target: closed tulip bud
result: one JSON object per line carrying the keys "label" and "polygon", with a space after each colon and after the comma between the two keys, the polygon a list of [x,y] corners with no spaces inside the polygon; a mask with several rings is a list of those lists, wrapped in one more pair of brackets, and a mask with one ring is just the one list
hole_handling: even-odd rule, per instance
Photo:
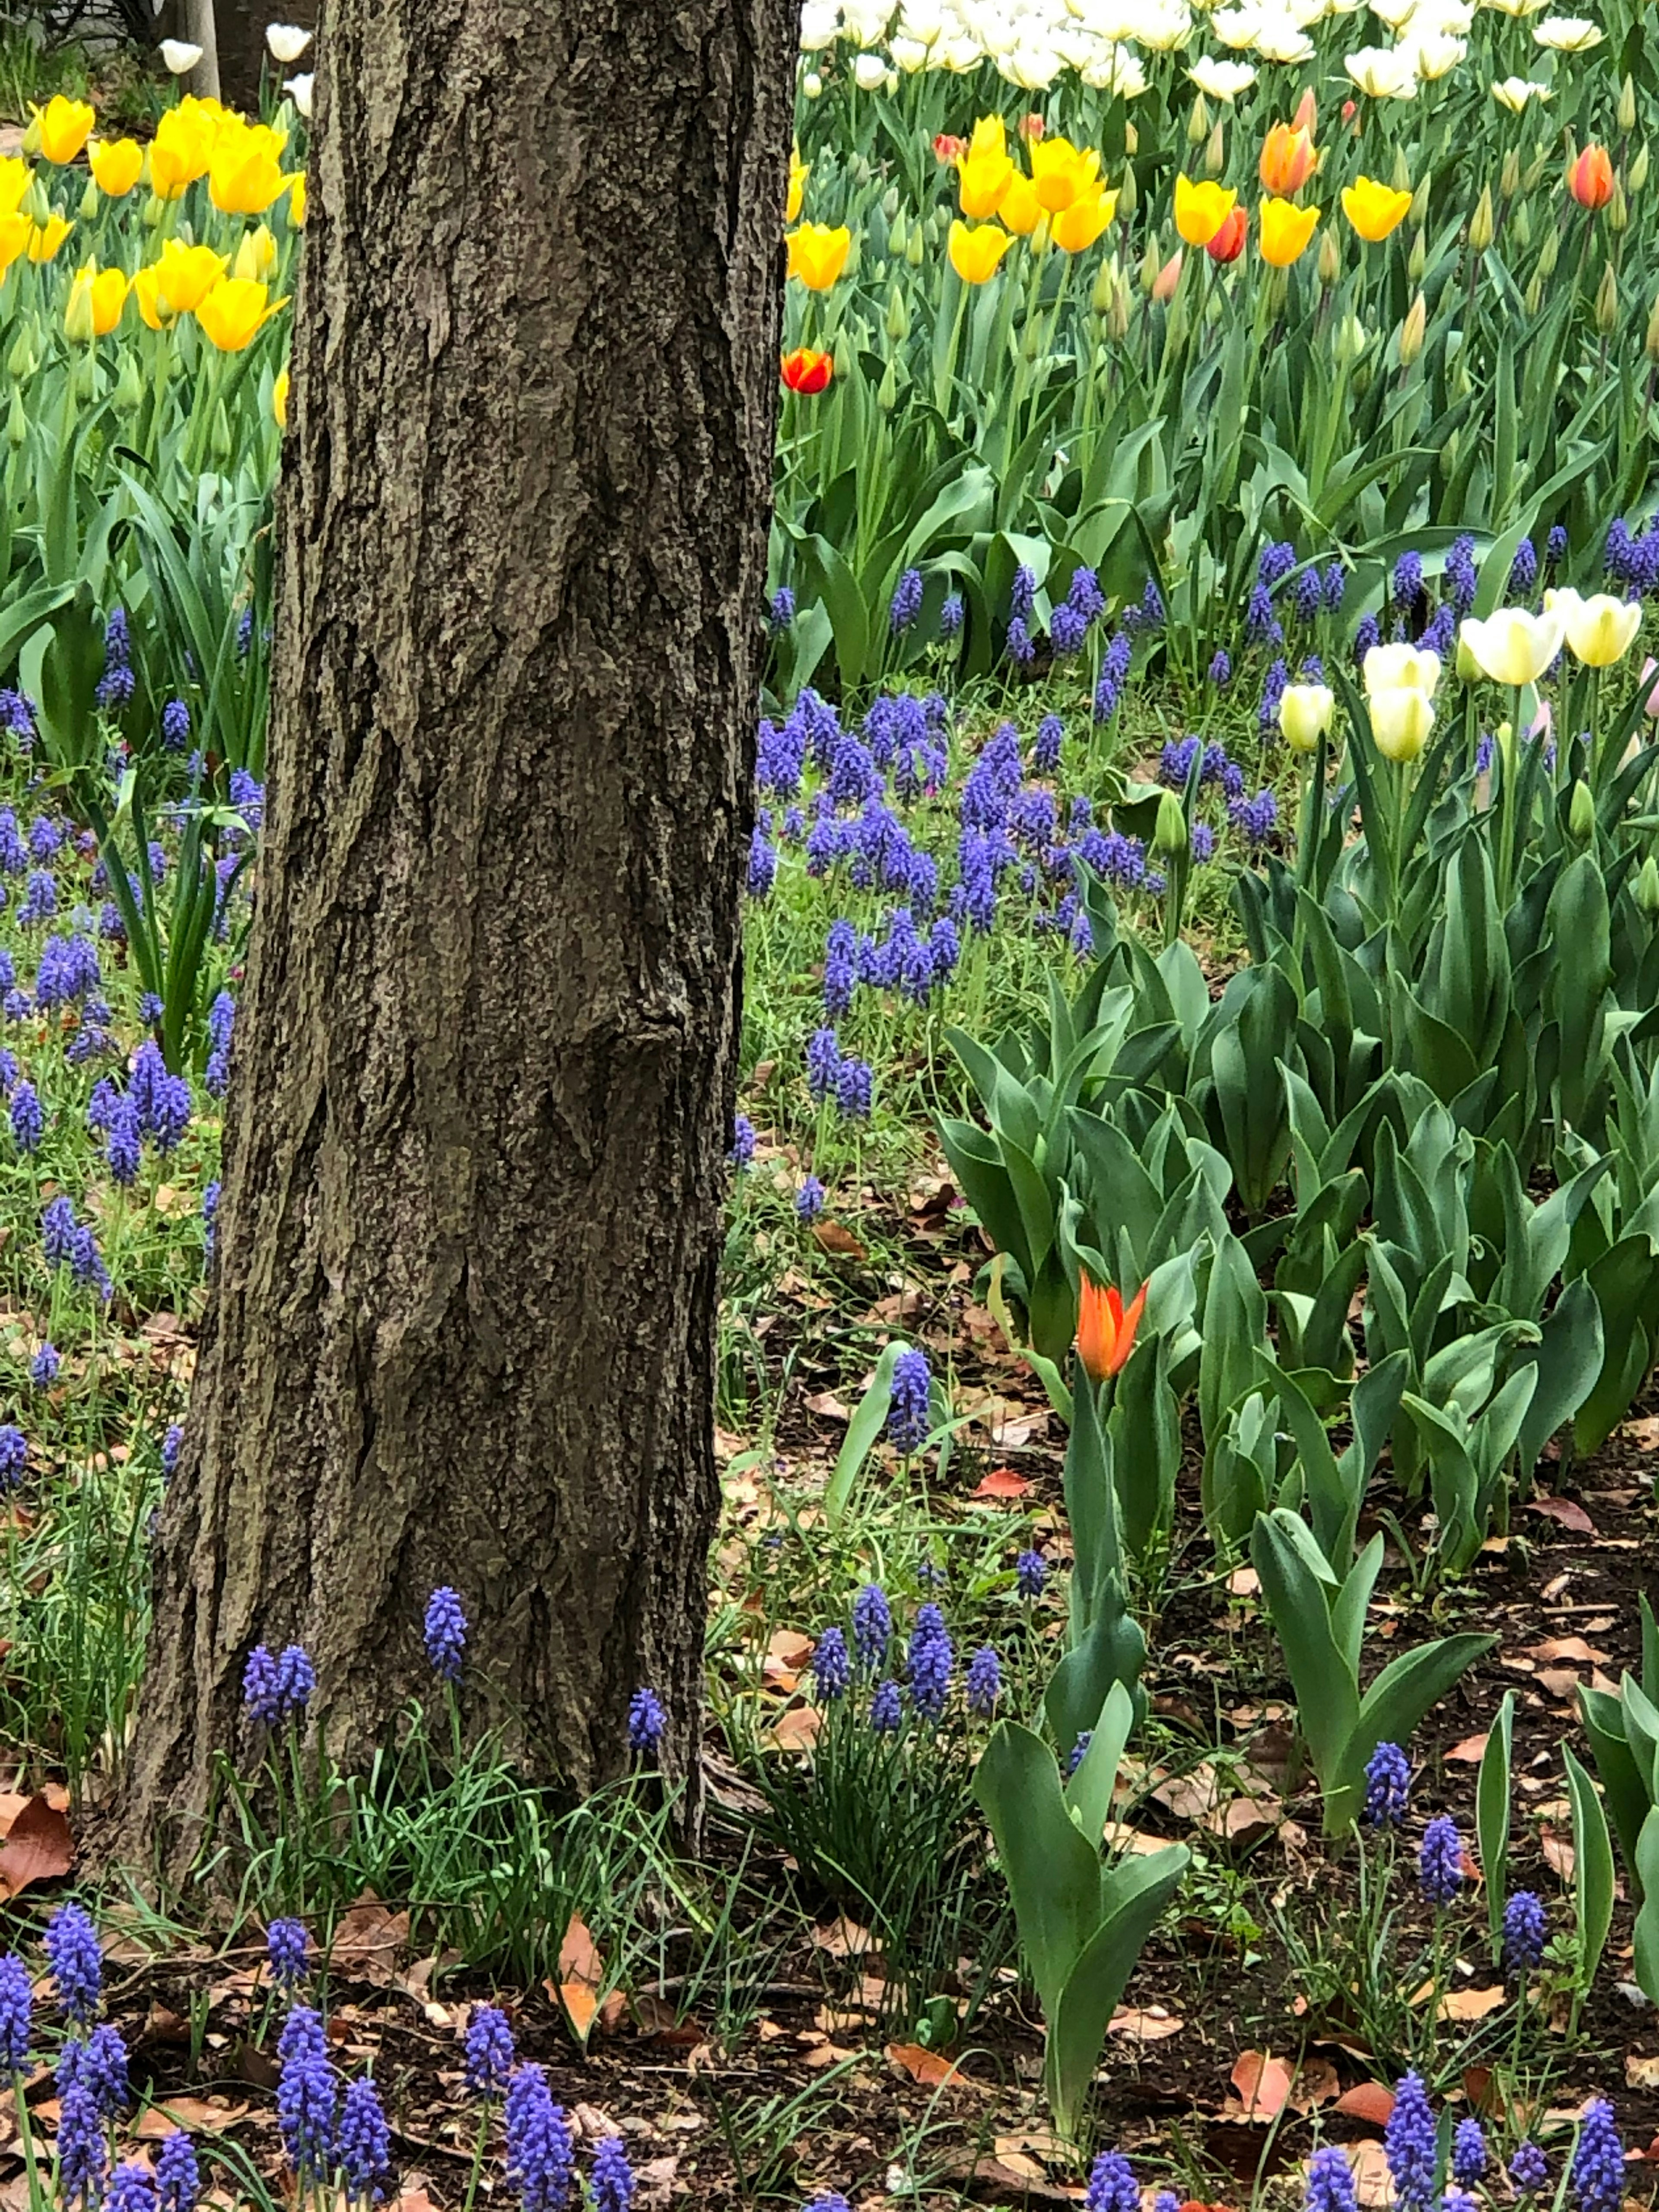
{"label": "closed tulip bud", "polygon": [[1512,148],[1505,154],[1500,172],[1499,191],[1502,198],[1506,201],[1513,198],[1519,188],[1520,179],[1520,167],[1518,155]]}
{"label": "closed tulip bud", "polygon": [[1518,248],[1524,249],[1530,246],[1531,239],[1531,219],[1528,204],[1522,201],[1515,207],[1510,221],[1510,234]]}
{"label": "closed tulip bud", "polygon": [[1632,76],[1627,73],[1622,80],[1616,113],[1617,125],[1620,131],[1627,134],[1635,129],[1638,113],[1635,89]]}
{"label": "closed tulip bud", "polygon": [[[7,357],[6,366],[9,374],[15,380],[25,380],[33,374],[36,365],[32,323],[26,323],[20,330]],[[1659,314],[1659,305],[1655,312]]]}
{"label": "closed tulip bud", "polygon": [[1659,294],[1656,294],[1648,321],[1644,342],[1644,351],[1650,362],[1659,366]]}
{"label": "closed tulip bud", "polygon": [[1420,283],[1426,269],[1426,250],[1425,233],[1419,230],[1408,257],[1407,271],[1409,280],[1414,283]]}
{"label": "closed tulip bud", "polygon": [[1541,148],[1534,161],[1523,173],[1522,185],[1523,191],[1531,192],[1536,189],[1551,164],[1551,151],[1547,147]]}
{"label": "closed tulip bud", "polygon": [[925,256],[925,242],[921,231],[918,228],[911,230],[907,239],[904,257],[908,265],[913,269],[919,269],[922,266]]}
{"label": "closed tulip bud", "polygon": [[1650,854],[1639,871],[1634,890],[1634,896],[1638,909],[1650,921],[1659,916],[1659,864]]}
{"label": "closed tulip bud", "polygon": [[898,393],[896,359],[890,359],[878,389],[877,397],[878,404],[884,412],[890,413],[896,405]]}
{"label": "closed tulip bud", "polygon": [[1582,846],[1587,844],[1594,834],[1595,824],[1595,811],[1594,799],[1587,784],[1581,779],[1575,781],[1570,799],[1568,825],[1568,831],[1573,841]]}
{"label": "closed tulip bud", "polygon": [[80,219],[89,222],[96,218],[101,201],[101,196],[95,182],[89,179],[82,196],[78,211]]}
{"label": "closed tulip bud", "polygon": [[1455,474],[1459,449],[1458,431],[1455,426],[1445,436],[1439,450],[1438,465],[1443,478],[1449,482]]}
{"label": "closed tulip bud", "polygon": [[1149,240],[1139,267],[1139,281],[1143,292],[1150,297],[1153,293],[1158,284],[1161,264],[1155,241]]}
{"label": "closed tulip bud", "polygon": [[161,224],[167,213],[167,204],[153,191],[147,197],[142,213],[142,222],[146,229],[155,231]]}
{"label": "closed tulip bud", "polygon": [[1358,315],[1351,313],[1334,326],[1332,342],[1334,356],[1339,363],[1352,364],[1364,353],[1368,341],[1368,333]]}
{"label": "closed tulip bud", "polygon": [[[1181,252],[1177,252],[1158,271],[1152,289],[1152,296],[1159,304],[1168,304],[1176,299],[1184,258]],[[1170,327],[1173,331],[1176,325],[1172,319]]]}
{"label": "closed tulip bud", "polygon": [[1648,143],[1644,141],[1630,163],[1626,182],[1628,193],[1632,196],[1640,192],[1646,185],[1650,170],[1650,155]]}
{"label": "closed tulip bud", "polygon": [[[1177,348],[1184,343],[1188,330],[1188,313],[1185,297],[1170,297],[1170,301],[1167,329],[1170,344]],[[1161,298],[1170,295],[1160,294]]]}
{"label": "closed tulip bud", "polygon": [[26,441],[28,434],[28,418],[21,399],[21,390],[14,386],[8,416],[7,428],[8,441],[14,450],[21,448]]}
{"label": "closed tulip bud", "polygon": [[1529,316],[1534,316],[1540,312],[1544,295],[1544,281],[1540,275],[1535,274],[1528,284],[1523,298],[1523,303]]}
{"label": "closed tulip bud", "polygon": [[808,72],[802,80],[801,89],[805,97],[811,100],[816,100],[822,95],[823,88],[822,79],[817,72]]}
{"label": "closed tulip bud", "polygon": [[896,345],[908,337],[910,323],[907,303],[901,288],[896,282],[890,289],[887,310],[885,327],[889,340]]}
{"label": "closed tulip bud", "polygon": [[1169,858],[1182,854],[1188,848],[1189,834],[1183,808],[1173,792],[1165,790],[1160,798],[1152,841],[1153,852]]}
{"label": "closed tulip bud", "polygon": [[908,223],[904,211],[900,209],[890,221],[888,230],[888,251],[895,258],[902,254],[908,231]]}
{"label": "closed tulip bud", "polygon": [[121,365],[113,392],[113,404],[118,411],[131,413],[141,404],[144,395],[143,384],[139,371],[136,351],[125,346],[121,350]]}
{"label": "closed tulip bud", "polygon": [[1320,284],[1328,289],[1336,284],[1340,274],[1340,253],[1337,245],[1335,229],[1332,228],[1326,230],[1322,241],[1317,261],[1317,271]]}
{"label": "closed tulip bud", "polygon": [[1395,149],[1392,182],[1394,189],[1400,191],[1412,190],[1412,180],[1403,146],[1397,143]]}
{"label": "closed tulip bud", "polygon": [[1613,264],[1609,262],[1605,267],[1596,295],[1595,305],[1595,319],[1598,331],[1605,337],[1612,335],[1618,325],[1619,299],[1616,276]]}
{"label": "closed tulip bud", "polygon": [[1399,351],[1401,365],[1408,367],[1416,361],[1422,350],[1426,333],[1426,302],[1420,289],[1415,295],[1399,332]]}
{"label": "closed tulip bud", "polygon": [[1413,190],[1409,215],[1411,220],[1420,231],[1425,226],[1428,216],[1431,195],[1431,177],[1425,173]]}
{"label": "closed tulip bud", "polygon": [[1223,124],[1218,119],[1210,133],[1203,160],[1203,166],[1206,175],[1219,176],[1225,162],[1224,135]]}
{"label": "closed tulip bud", "polygon": [[1553,275],[1559,258],[1560,233],[1559,225],[1552,222],[1546,228],[1535,270],[1540,280],[1547,284]]}
{"label": "closed tulip bud", "polygon": [[1210,127],[1209,112],[1204,95],[1200,91],[1195,97],[1187,127],[1187,142],[1193,147],[1202,145],[1209,136]]}
{"label": "closed tulip bud", "polygon": [[890,186],[883,197],[881,204],[883,212],[890,225],[899,211],[900,204],[900,196],[896,186]]}
{"label": "closed tulip bud", "polygon": [[1125,122],[1125,149],[1127,155],[1132,156],[1138,153],[1138,131],[1133,122]]}
{"label": "closed tulip bud", "polygon": [[1484,184],[1468,228],[1468,245],[1474,252],[1484,253],[1492,244],[1495,233],[1495,219],[1490,187]]}
{"label": "closed tulip bud", "polygon": [[1122,184],[1118,191],[1117,212],[1120,216],[1127,218],[1133,216],[1138,205],[1138,190],[1133,168],[1126,165]]}
{"label": "closed tulip bud", "polygon": [[1628,226],[1629,217],[1628,202],[1622,182],[1616,177],[1613,193],[1607,208],[1607,222],[1609,228],[1615,233],[1620,232]]}
{"label": "closed tulip bud", "polygon": [[1120,277],[1115,281],[1112,305],[1106,323],[1107,334],[1114,340],[1120,343],[1127,337],[1129,325],[1129,295],[1127,286]]}

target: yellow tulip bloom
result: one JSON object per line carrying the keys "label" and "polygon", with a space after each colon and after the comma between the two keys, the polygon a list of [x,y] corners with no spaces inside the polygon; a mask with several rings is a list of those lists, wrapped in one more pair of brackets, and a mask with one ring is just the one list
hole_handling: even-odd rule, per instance
{"label": "yellow tulip bloom", "polygon": [[32,224],[27,246],[28,259],[36,264],[46,264],[54,258],[73,226],[70,222],[57,214],[52,214],[45,225]]}
{"label": "yellow tulip bloom", "polygon": [[1055,243],[1069,253],[1084,252],[1100,238],[1115,217],[1119,194],[1097,185],[1093,192],[1078,200],[1051,218],[1051,234]]}
{"label": "yellow tulip bloom", "polygon": [[1342,206],[1352,229],[1364,240],[1374,243],[1384,240],[1402,221],[1411,207],[1413,195],[1405,190],[1395,190],[1362,175],[1341,192]]}
{"label": "yellow tulip bloom", "polygon": [[289,197],[289,220],[291,228],[299,229],[305,228],[307,205],[306,171],[299,171],[293,174]]}
{"label": "yellow tulip bloom", "polygon": [[1379,750],[1388,758],[1401,764],[1413,761],[1419,757],[1435,719],[1435,709],[1429,695],[1410,685],[1385,690],[1372,696],[1368,703],[1373,738]]}
{"label": "yellow tulip bloom", "polygon": [[1573,589],[1547,592],[1545,598],[1546,616],[1559,614],[1564,622],[1566,644],[1582,665],[1597,668],[1611,665],[1625,655],[1640,631],[1643,617],[1639,602],[1627,602],[1612,594],[1598,593],[1584,599]]}
{"label": "yellow tulip bloom", "polygon": [[155,265],[158,303],[169,316],[194,310],[224,276],[229,258],[204,245],[187,246],[177,239],[168,239],[164,245]]}
{"label": "yellow tulip bloom", "polygon": [[977,120],[968,149],[959,161],[959,198],[963,215],[975,219],[984,219],[996,214],[1017,173],[1006,150],[1006,134],[1000,117],[990,116]]}
{"label": "yellow tulip bloom", "polygon": [[846,225],[833,228],[806,222],[787,234],[787,276],[799,278],[811,292],[828,291],[842,276],[850,252],[851,231]]}
{"label": "yellow tulip bloom", "polygon": [[1186,244],[1196,247],[1206,246],[1227,219],[1237,202],[1237,192],[1207,179],[1195,184],[1182,173],[1177,175],[1174,197],[1175,227]]}
{"label": "yellow tulip bloom", "polygon": [[1042,208],[1053,214],[1060,212],[1090,194],[1098,181],[1099,158],[1097,151],[1081,152],[1063,137],[1034,141],[1030,149],[1033,186]]}
{"label": "yellow tulip bloom", "polygon": [[1390,643],[1369,648],[1363,665],[1363,681],[1368,696],[1375,696],[1386,690],[1401,688],[1417,689],[1432,698],[1442,671],[1438,655],[1405,643]]}
{"label": "yellow tulip bloom", "polygon": [[1000,219],[1011,232],[1022,236],[1030,236],[1042,218],[1044,210],[1031,181],[1016,171],[1012,178],[999,210]]}
{"label": "yellow tulip bloom", "polygon": [[0,276],[26,252],[34,227],[30,217],[18,213],[0,214]]}
{"label": "yellow tulip bloom", "polygon": [[231,277],[222,279],[198,304],[194,312],[199,326],[216,348],[222,352],[239,352],[246,349],[262,326],[287,303],[286,298],[270,303],[267,285],[249,279]]}
{"label": "yellow tulip bloom", "polygon": [[129,289],[129,278],[118,267],[99,271],[95,259],[82,265],[73,278],[65,304],[64,327],[69,337],[83,343],[112,332],[119,323]]}
{"label": "yellow tulip bloom", "polygon": [[27,161],[16,156],[0,158],[0,214],[16,215],[33,180],[33,172]]}
{"label": "yellow tulip bloom", "polygon": [[275,276],[277,263],[277,251],[275,239],[267,227],[262,224],[244,235],[238,246],[231,271],[235,276],[268,283]]}
{"label": "yellow tulip bloom", "polygon": [[1516,687],[1533,683],[1553,664],[1561,647],[1565,629],[1564,613],[1559,608],[1537,616],[1522,608],[1498,609],[1486,620],[1464,619],[1459,630],[1460,645],[1466,647],[1480,671],[1495,682]]}
{"label": "yellow tulip bloom", "polygon": [[288,186],[288,179],[266,145],[252,143],[251,134],[238,134],[222,141],[209,167],[209,190],[213,204],[223,213],[257,216],[267,211]]}
{"label": "yellow tulip bloom", "polygon": [[1013,242],[1011,234],[992,224],[971,229],[959,220],[953,220],[948,238],[948,254],[952,267],[963,283],[975,287],[984,283],[996,272],[1003,256]]}
{"label": "yellow tulip bloom", "polygon": [[102,193],[112,198],[125,197],[137,184],[143,168],[144,149],[131,137],[109,141],[90,140],[88,149],[88,164],[94,181]]}
{"label": "yellow tulip bloom", "polygon": [[805,189],[810,175],[810,165],[802,162],[797,148],[792,151],[788,181],[786,217],[786,227],[792,226],[799,220],[804,202]]}
{"label": "yellow tulip bloom", "polygon": [[132,282],[132,292],[137,301],[142,319],[151,330],[161,331],[170,326],[176,319],[177,311],[170,307],[161,291],[161,269],[155,264],[148,264],[138,270]]}
{"label": "yellow tulip bloom", "polygon": [[219,131],[219,119],[209,112],[209,103],[186,99],[161,116],[148,154],[150,188],[164,202],[178,199],[191,183],[208,173]]}
{"label": "yellow tulip bloom", "polygon": [[94,108],[86,102],[72,100],[61,94],[53,96],[44,111],[32,108],[40,153],[47,161],[61,167],[75,161],[84,147],[95,119]]}
{"label": "yellow tulip bloom", "polygon": [[1274,198],[1264,202],[1260,210],[1260,250],[1264,259],[1275,267],[1289,267],[1304,253],[1322,214],[1317,207],[1301,208],[1288,200]]}
{"label": "yellow tulip bloom", "polygon": [[1316,750],[1320,737],[1330,730],[1335,702],[1332,690],[1322,684],[1298,684],[1286,686],[1280,697],[1279,714],[1279,728],[1293,750],[1310,754]]}
{"label": "yellow tulip bloom", "polygon": [[289,368],[285,365],[278,373],[273,383],[271,396],[271,406],[273,416],[280,429],[285,431],[288,422],[288,406],[290,385],[290,376]]}

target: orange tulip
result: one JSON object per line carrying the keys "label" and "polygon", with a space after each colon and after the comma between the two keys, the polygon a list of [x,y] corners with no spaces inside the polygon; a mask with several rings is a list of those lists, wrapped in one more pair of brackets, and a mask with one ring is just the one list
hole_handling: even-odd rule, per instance
{"label": "orange tulip", "polygon": [[936,161],[943,166],[949,166],[957,162],[965,150],[966,142],[960,137],[951,134],[941,133],[936,135],[933,142],[933,148]]}
{"label": "orange tulip", "polygon": [[1614,179],[1612,163],[1605,148],[1593,143],[1586,148],[1569,168],[1566,183],[1571,194],[1580,205],[1592,211],[1601,210],[1612,198]]}
{"label": "orange tulip", "polygon": [[1259,171],[1263,187],[1272,195],[1287,198],[1295,193],[1306,181],[1316,165],[1316,153],[1308,131],[1282,124],[1275,124],[1268,131],[1260,155]]}
{"label": "orange tulip", "polygon": [[1224,264],[1230,264],[1237,259],[1243,250],[1248,233],[1248,214],[1243,207],[1235,207],[1210,241],[1205,250],[1216,263]]}
{"label": "orange tulip", "polygon": [[833,371],[832,354],[802,347],[781,356],[781,373],[782,382],[792,392],[808,396],[819,394],[828,387]]}
{"label": "orange tulip", "polygon": [[1016,127],[1018,137],[1028,145],[1039,142],[1043,138],[1045,129],[1045,119],[1041,113],[1029,112],[1020,118]]}
{"label": "orange tulip", "polygon": [[1164,265],[1155,279],[1152,296],[1158,304],[1166,304],[1173,299],[1180,280],[1184,256],[1178,250]]}
{"label": "orange tulip", "polygon": [[1306,132],[1310,139],[1316,134],[1316,101],[1313,88],[1308,88],[1304,91],[1292,119],[1292,128]]}
{"label": "orange tulip", "polygon": [[1143,1285],[1126,1310],[1116,1287],[1102,1289],[1085,1274],[1082,1279],[1077,1347],[1085,1372],[1097,1382],[1119,1374],[1132,1354],[1147,1293],[1147,1286]]}

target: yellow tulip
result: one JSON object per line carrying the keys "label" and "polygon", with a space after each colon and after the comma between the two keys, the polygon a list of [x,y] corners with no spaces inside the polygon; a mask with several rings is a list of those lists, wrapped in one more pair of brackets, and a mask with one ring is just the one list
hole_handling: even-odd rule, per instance
{"label": "yellow tulip", "polygon": [[1013,242],[1010,234],[992,224],[971,230],[959,220],[953,220],[949,234],[948,254],[952,267],[963,283],[975,286],[983,284],[995,273],[1003,256]]}
{"label": "yellow tulip", "polygon": [[1042,218],[1044,210],[1031,181],[1016,171],[1012,175],[999,210],[1000,219],[1011,232],[1022,236],[1030,236]]}
{"label": "yellow tulip", "polygon": [[1547,591],[1545,597],[1546,616],[1558,612],[1564,621],[1565,641],[1575,657],[1584,665],[1599,668],[1610,665],[1623,657],[1641,631],[1643,613],[1639,602],[1627,602],[1610,594],[1599,593],[1584,599],[1574,590]]}
{"label": "yellow tulip", "polygon": [[33,173],[27,161],[16,156],[0,158],[0,213],[13,215],[17,213],[33,182]]}
{"label": "yellow tulip", "polygon": [[799,278],[811,292],[828,291],[842,274],[850,252],[851,233],[848,226],[831,227],[807,222],[787,234],[787,276]]}
{"label": "yellow tulip", "polygon": [[113,331],[120,320],[129,288],[129,278],[118,267],[99,270],[94,258],[82,265],[72,281],[65,306],[64,327],[70,338],[84,343]]}
{"label": "yellow tulip", "polygon": [[1279,716],[1280,730],[1293,750],[1310,754],[1316,750],[1320,737],[1330,730],[1335,701],[1331,689],[1322,684],[1298,684],[1286,686],[1280,697]]}
{"label": "yellow tulip", "polygon": [[16,213],[0,215],[0,276],[26,252],[34,227],[29,216]]}
{"label": "yellow tulip", "polygon": [[246,349],[262,326],[287,303],[285,299],[269,303],[267,285],[252,280],[229,276],[222,280],[198,304],[195,310],[198,324],[216,348],[222,352],[239,352]]}
{"label": "yellow tulip", "polygon": [[968,148],[960,159],[958,186],[962,213],[971,218],[984,219],[996,214],[1017,173],[1006,150],[1006,133],[1000,116],[988,116],[976,121]]}
{"label": "yellow tulip", "polygon": [[1486,620],[1464,619],[1459,631],[1460,643],[1466,646],[1480,670],[1493,681],[1516,688],[1534,682],[1553,662],[1560,649],[1565,626],[1563,611],[1558,608],[1536,616],[1523,608],[1499,609]]}
{"label": "yellow tulip", "polygon": [[1409,211],[1413,196],[1408,191],[1396,191],[1362,175],[1342,191],[1341,198],[1344,212],[1355,233],[1368,242],[1381,242],[1389,235]]}
{"label": "yellow tulip", "polygon": [[1092,191],[1098,179],[1099,156],[1096,151],[1081,152],[1064,137],[1037,139],[1030,148],[1033,186],[1041,206],[1052,214],[1062,211]]}
{"label": "yellow tulip", "polygon": [[1208,180],[1195,184],[1182,173],[1177,175],[1174,197],[1174,213],[1176,229],[1185,243],[1196,247],[1206,246],[1227,219],[1237,202],[1237,192]]}
{"label": "yellow tulip", "polygon": [[1306,249],[1322,213],[1316,207],[1300,208],[1288,200],[1274,198],[1264,202],[1260,210],[1260,250],[1264,259],[1275,267],[1289,267]]}
{"label": "yellow tulip", "polygon": [[170,307],[161,291],[161,270],[155,264],[140,268],[133,280],[132,288],[143,320],[151,329],[160,331],[168,327],[176,319],[177,311]]}
{"label": "yellow tulip", "polygon": [[163,246],[156,264],[158,302],[169,316],[194,310],[223,276],[229,258],[204,245],[187,246],[177,239],[168,239]]}
{"label": "yellow tulip", "polygon": [[31,109],[36,122],[40,154],[47,161],[61,167],[75,161],[85,145],[95,119],[94,108],[87,102],[75,101],[60,94],[54,95],[44,110]]}
{"label": "yellow tulip", "polygon": [[1368,696],[1375,696],[1387,690],[1402,688],[1417,689],[1431,698],[1437,688],[1442,669],[1439,656],[1408,644],[1393,643],[1370,647],[1363,665],[1363,681]]}
{"label": "yellow tulip", "polygon": [[1079,199],[1052,218],[1051,230],[1054,242],[1069,253],[1084,252],[1098,240],[1115,218],[1119,193],[1097,186],[1092,193]]}
{"label": "yellow tulip", "polygon": [[244,234],[238,246],[231,270],[235,276],[268,283],[275,276],[277,263],[277,251],[275,239],[267,227],[262,224]]}
{"label": "yellow tulip", "polygon": [[792,226],[799,220],[804,202],[805,187],[810,176],[810,165],[802,162],[797,148],[792,151],[788,181],[786,217],[786,227]]}
{"label": "yellow tulip", "polygon": [[1413,762],[1420,755],[1436,716],[1432,702],[1426,693],[1409,685],[1384,690],[1370,697],[1368,704],[1373,738],[1379,750],[1389,760],[1403,763]]}
{"label": "yellow tulip", "polygon": [[271,406],[273,416],[280,429],[286,431],[288,421],[288,407],[290,383],[289,369],[285,366],[278,373],[273,383],[271,396]]}
{"label": "yellow tulip", "polygon": [[293,228],[299,229],[305,228],[307,205],[306,171],[294,173],[289,196],[289,222]]}
{"label": "yellow tulip", "polygon": [[245,216],[264,215],[287,188],[289,181],[266,144],[253,143],[252,132],[222,138],[209,166],[209,190],[213,204],[223,213]]}
{"label": "yellow tulip", "polygon": [[219,131],[218,117],[210,112],[210,103],[186,98],[161,116],[148,154],[151,190],[164,202],[178,199],[191,183],[208,173]]}
{"label": "yellow tulip", "polygon": [[143,149],[133,138],[126,137],[112,141],[91,140],[87,155],[94,180],[103,193],[112,198],[123,198],[136,186],[143,167]]}
{"label": "yellow tulip", "polygon": [[45,264],[53,258],[70,231],[73,224],[54,212],[44,225],[32,223],[27,246],[28,258],[35,264]]}

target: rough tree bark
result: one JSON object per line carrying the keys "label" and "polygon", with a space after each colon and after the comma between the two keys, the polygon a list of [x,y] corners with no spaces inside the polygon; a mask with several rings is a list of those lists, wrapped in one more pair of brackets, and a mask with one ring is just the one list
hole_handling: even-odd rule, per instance
{"label": "rough tree bark", "polygon": [[251,1645],[299,1639],[314,1656],[331,1748],[361,1757],[426,1673],[419,1628],[428,1592],[453,1583],[472,1616],[475,1667],[520,1715],[531,1756],[580,1789],[620,1765],[629,1693],[651,1682],[670,1711],[669,1769],[695,1767],[707,1550],[718,1502],[712,1443],[716,1260],[738,1018],[738,889],[750,803],[793,42],[790,0],[330,0],[319,38],[312,220],[295,329],[294,427],[283,491],[269,829],[234,1057],[217,1282],[182,1455],[159,1530],[155,1623],[118,1835],[181,1864],[218,1750],[245,1742],[239,1681]]}

